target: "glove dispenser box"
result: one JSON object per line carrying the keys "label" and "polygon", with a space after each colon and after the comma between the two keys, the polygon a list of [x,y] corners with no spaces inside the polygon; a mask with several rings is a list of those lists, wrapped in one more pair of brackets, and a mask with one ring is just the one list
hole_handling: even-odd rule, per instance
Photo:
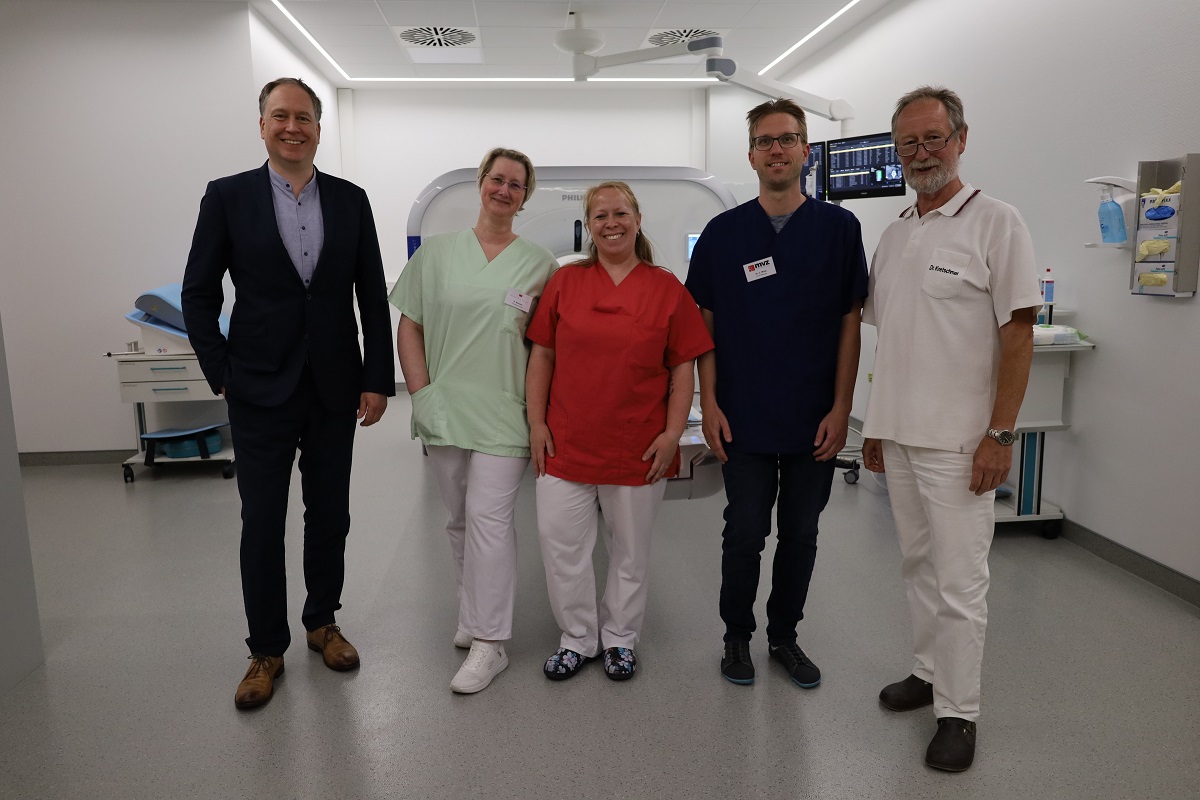
{"label": "glove dispenser box", "polygon": [[[1181,158],[1139,162],[1137,186],[1138,198],[1137,226],[1131,269],[1130,288],[1132,294],[1177,297],[1190,297],[1195,294],[1200,270],[1200,154],[1189,154]],[[1160,199],[1150,192],[1171,188],[1177,182],[1181,182],[1179,194],[1164,194]]]}

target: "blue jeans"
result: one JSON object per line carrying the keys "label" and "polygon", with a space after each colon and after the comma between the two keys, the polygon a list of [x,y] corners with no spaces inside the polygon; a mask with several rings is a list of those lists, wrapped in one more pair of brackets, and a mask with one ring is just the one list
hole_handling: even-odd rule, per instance
{"label": "blue jeans", "polygon": [[829,499],[835,467],[834,461],[817,462],[810,454],[769,454],[743,453],[730,450],[723,471],[727,502],[724,518],[720,615],[726,626],[725,641],[750,640],[756,626],[753,610],[760,571],[760,556],[771,529],[771,508],[777,507],[777,545],[773,564],[771,592],[767,604],[767,638],[773,644],[786,644],[796,641],[796,625],[802,618],[817,549],[818,519]]}

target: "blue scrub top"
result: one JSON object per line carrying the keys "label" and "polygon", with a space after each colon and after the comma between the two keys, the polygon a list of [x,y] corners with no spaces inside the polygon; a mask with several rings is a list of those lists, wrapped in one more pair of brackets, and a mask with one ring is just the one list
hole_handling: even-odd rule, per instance
{"label": "blue scrub top", "polygon": [[[832,407],[842,317],[867,296],[867,270],[860,225],[854,215],[838,206],[807,198],[777,234],[757,198],[721,214],[708,223],[694,249],[686,285],[700,307],[713,312],[718,404],[727,417],[733,439],[725,448],[752,453],[812,453],[818,425]],[[777,274],[749,282],[744,266],[770,256]]]}

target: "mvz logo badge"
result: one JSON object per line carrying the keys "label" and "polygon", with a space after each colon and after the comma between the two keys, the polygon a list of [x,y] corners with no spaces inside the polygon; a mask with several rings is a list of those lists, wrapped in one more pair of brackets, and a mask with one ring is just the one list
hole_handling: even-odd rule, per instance
{"label": "mvz logo badge", "polygon": [[770,263],[770,259],[765,259],[758,262],[751,263],[747,267],[747,271],[750,273],[754,273],[758,269],[762,267],[766,266]]}

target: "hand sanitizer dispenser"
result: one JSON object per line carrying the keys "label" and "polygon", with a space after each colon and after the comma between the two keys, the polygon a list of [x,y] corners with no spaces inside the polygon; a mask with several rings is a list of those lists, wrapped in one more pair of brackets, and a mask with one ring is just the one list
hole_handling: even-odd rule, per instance
{"label": "hand sanitizer dispenser", "polygon": [[1113,191],[1110,185],[1101,185],[1101,200],[1098,212],[1102,241],[1107,244],[1119,244],[1128,240],[1123,211],[1119,205],[1113,200]]}
{"label": "hand sanitizer dispenser", "polygon": [[1128,240],[1129,221],[1134,219],[1137,197],[1135,181],[1113,176],[1090,178],[1086,182],[1100,185],[1101,199],[1099,210],[1099,225],[1102,243],[1112,246],[1124,245]]}

